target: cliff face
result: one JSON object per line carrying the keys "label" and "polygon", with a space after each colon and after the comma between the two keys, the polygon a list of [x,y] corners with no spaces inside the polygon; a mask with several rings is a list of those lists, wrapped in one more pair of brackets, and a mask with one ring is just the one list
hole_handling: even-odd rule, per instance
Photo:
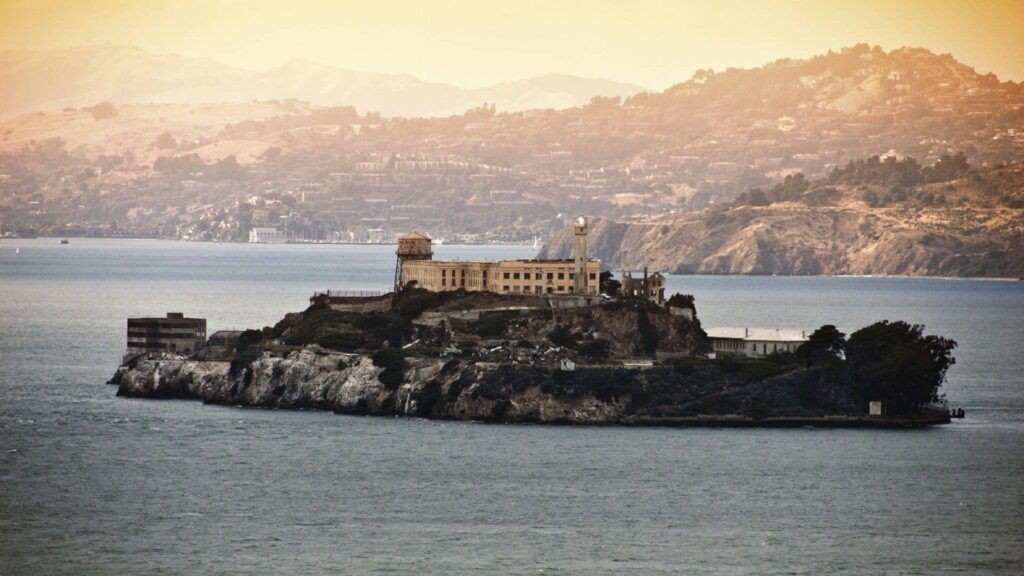
{"label": "cliff face", "polygon": [[145,361],[118,370],[111,382],[117,385],[119,395],[133,397],[201,399],[210,403],[282,408],[312,408],[354,414],[399,415],[480,421],[607,423],[619,421],[625,413],[626,401],[615,398],[605,402],[586,396],[571,399],[559,398],[541,392],[539,384],[522,375],[510,379],[508,368],[497,364],[473,363],[435,359],[408,359],[402,382],[391,390],[378,379],[383,369],[375,366],[369,356],[305,349],[283,358],[264,355],[245,368],[232,374],[229,362],[187,360]]}
{"label": "cliff face", "polygon": [[[845,274],[980,277],[1024,277],[1024,245],[1019,241],[1024,219],[1019,209],[916,209],[902,208],[872,209],[861,206],[809,207],[794,203],[761,207],[743,206],[716,212],[704,211],[657,219],[630,222],[594,221],[590,231],[589,252],[611,269],[638,269],[644,266],[671,273],[817,275]],[[542,258],[559,258],[571,255],[573,236],[570,229],[557,235],[538,255]]]}
{"label": "cliff face", "polygon": [[599,424],[657,423],[673,418],[725,415],[759,418],[782,417],[859,416],[861,412],[845,391],[844,383],[814,370],[785,370],[764,362],[724,365],[689,359],[667,366],[642,370],[618,368],[583,368],[571,371],[506,363],[478,362],[464,359],[406,358],[402,380],[386,386],[380,379],[384,369],[376,366],[370,356],[329,351],[313,346],[281,356],[265,353],[246,365],[232,370],[230,362],[187,360],[142,361],[119,369],[110,382],[118,386],[118,395],[133,397],[200,399],[208,403],[281,408],[312,408],[351,414],[398,415],[446,419],[515,422]]}

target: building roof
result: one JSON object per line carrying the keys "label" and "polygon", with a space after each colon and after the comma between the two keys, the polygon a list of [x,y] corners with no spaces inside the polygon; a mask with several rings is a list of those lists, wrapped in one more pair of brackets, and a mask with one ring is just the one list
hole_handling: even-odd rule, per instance
{"label": "building roof", "polygon": [[732,339],[748,341],[787,342],[803,342],[808,340],[806,331],[791,329],[765,328],[725,327],[715,327],[704,329],[709,338],[724,339]]}
{"label": "building roof", "polygon": [[432,240],[430,237],[423,233],[419,232],[414,232],[401,236],[400,239],[415,239]]}

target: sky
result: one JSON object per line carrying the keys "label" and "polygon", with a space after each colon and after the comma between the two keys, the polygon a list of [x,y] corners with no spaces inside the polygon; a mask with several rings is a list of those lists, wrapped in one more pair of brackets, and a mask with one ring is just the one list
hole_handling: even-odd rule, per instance
{"label": "sky", "polygon": [[700,68],[755,67],[783,57],[803,58],[863,42],[888,49],[911,45],[950,54],[982,73],[992,72],[1004,80],[1024,81],[1024,0],[787,1],[765,0],[695,2],[664,0],[514,0],[489,0],[434,2],[427,0],[318,1],[212,0],[0,0],[0,49],[45,49],[101,44],[131,44],[149,51],[209,58],[258,71],[302,59],[363,71],[410,74],[425,80],[448,82],[465,87],[476,87],[548,73],[609,78],[659,90],[686,79]]}

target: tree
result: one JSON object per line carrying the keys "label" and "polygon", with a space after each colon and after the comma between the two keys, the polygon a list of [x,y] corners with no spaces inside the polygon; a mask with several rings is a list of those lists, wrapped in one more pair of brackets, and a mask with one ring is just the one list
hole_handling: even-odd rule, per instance
{"label": "tree", "polygon": [[156,149],[163,150],[177,148],[177,143],[173,136],[168,132],[164,132],[156,138],[153,145]]}
{"label": "tree", "polygon": [[119,114],[116,109],[110,102],[105,101],[97,104],[95,106],[82,108],[87,111],[92,115],[95,120],[103,120],[115,117]]}
{"label": "tree", "polygon": [[797,358],[807,366],[822,365],[832,363],[842,358],[846,348],[846,335],[838,330],[834,325],[823,325],[812,333],[808,340],[797,348],[796,353]]}
{"label": "tree", "polygon": [[601,293],[614,297],[618,297],[621,289],[621,282],[615,280],[612,272],[608,271],[604,271],[599,274],[600,289]]}
{"label": "tree", "polygon": [[911,325],[902,321],[880,321],[853,333],[846,344],[846,353],[852,376],[855,395],[863,402],[881,400],[888,414],[905,415],[926,404],[938,400],[938,390],[945,379],[947,369],[956,362],[951,352],[956,346],[956,341],[932,335],[924,336],[922,325]]}

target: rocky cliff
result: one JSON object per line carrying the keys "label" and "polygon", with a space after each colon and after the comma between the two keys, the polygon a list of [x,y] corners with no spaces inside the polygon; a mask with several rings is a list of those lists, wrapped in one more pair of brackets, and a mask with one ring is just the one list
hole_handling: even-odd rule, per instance
{"label": "rocky cliff", "polygon": [[[875,183],[849,185],[791,179],[766,192],[755,190],[728,207],[691,212],[656,218],[618,222],[601,219],[592,222],[589,242],[590,254],[612,270],[643,268],[681,274],[890,275],[968,277],[1024,277],[1024,166],[1016,166],[972,173],[966,178],[903,188]],[[573,232],[565,229],[540,251],[540,258],[559,258],[571,255]]]}
{"label": "rocky cliff", "polygon": [[246,366],[233,370],[230,362],[187,359],[145,360],[119,369],[110,382],[118,386],[118,395],[133,397],[200,399],[208,403],[281,408],[311,408],[350,414],[399,415],[444,419],[513,422],[597,424],[639,424],[682,423],[716,416],[750,420],[804,418],[844,415],[857,419],[863,415],[844,389],[819,370],[785,369],[760,361],[718,365],[710,361],[680,360],[672,364],[643,369],[603,366],[564,371],[558,368],[483,362],[461,359],[407,358],[401,381],[385,384],[380,377],[386,368],[376,366],[372,357],[308,347],[282,356],[266,352]]}

